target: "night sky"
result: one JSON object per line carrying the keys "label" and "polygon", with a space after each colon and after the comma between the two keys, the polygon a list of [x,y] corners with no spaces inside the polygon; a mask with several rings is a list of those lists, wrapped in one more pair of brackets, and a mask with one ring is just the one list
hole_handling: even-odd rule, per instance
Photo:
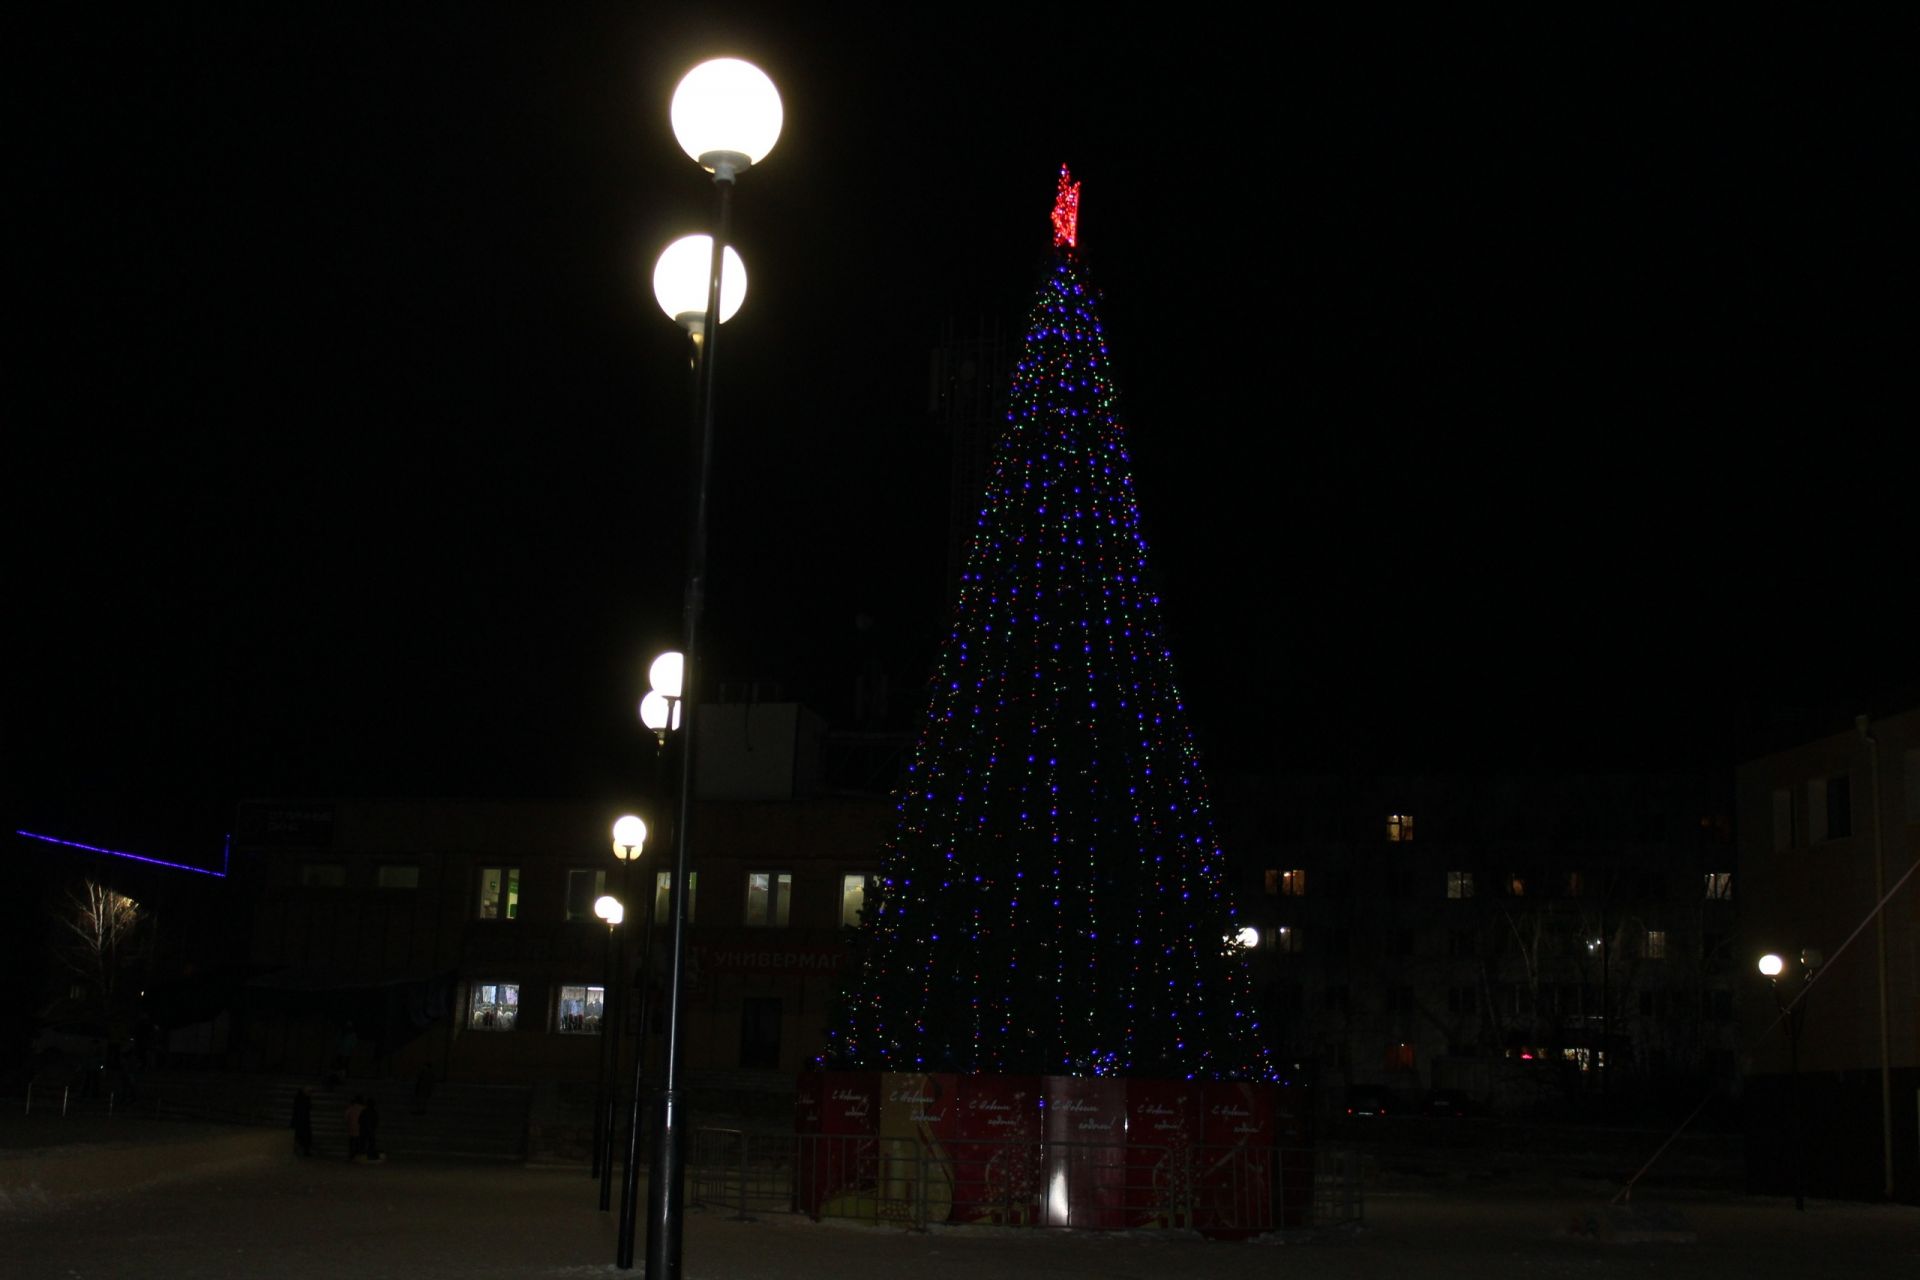
{"label": "night sky", "polygon": [[257,795],[617,796],[646,756],[633,716],[647,657],[677,636],[686,539],[690,390],[683,336],[650,299],[651,261],[671,237],[708,227],[713,187],[671,139],[666,105],[679,74],[706,55],[749,56],[781,87],[788,119],[776,151],[739,183],[734,230],[751,282],[746,308],[722,333],[708,625],[717,677],[776,685],[839,718],[862,663],[885,666],[907,725],[944,626],[949,446],[927,415],[928,357],[945,323],[1018,332],[1048,246],[1047,212],[1061,162],[1082,181],[1085,260],[1100,286],[1173,653],[1210,769],[1721,764],[1757,729],[1801,710],[1867,711],[1916,686],[1914,465],[1891,452],[1913,430],[1915,90],[1890,32],[1597,19],[1513,26],[1444,17],[1126,25],[1098,6],[1013,22],[990,10],[726,22],[726,6],[346,5],[46,11],[15,39],[30,91],[10,133],[13,250],[6,800],[12,824],[177,858],[215,847],[238,798]]}

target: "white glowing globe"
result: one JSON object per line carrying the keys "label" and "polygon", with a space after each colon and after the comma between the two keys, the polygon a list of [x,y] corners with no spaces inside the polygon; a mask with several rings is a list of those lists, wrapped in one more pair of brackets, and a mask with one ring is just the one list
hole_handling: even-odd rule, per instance
{"label": "white glowing globe", "polygon": [[657,691],[651,691],[643,697],[639,705],[639,716],[644,726],[656,733],[672,730],[677,731],[680,726],[681,714],[681,705],[678,699],[670,699]]}
{"label": "white glowing globe", "polygon": [[[654,294],[663,311],[678,323],[686,324],[689,319],[704,320],[707,305],[712,248],[712,236],[697,234],[684,237],[670,244],[657,261],[653,276]],[[744,262],[729,244],[724,248],[719,321],[724,323],[738,312],[744,301],[747,285]]]}
{"label": "white glowing globe", "polygon": [[770,152],[781,134],[783,110],[779,94],[770,78],[757,67],[740,59],[724,58],[701,63],[684,76],[674,91],[669,115],[675,136],[686,153],[709,170],[718,170],[717,157],[738,157],[744,160],[743,168],[759,162]]}
{"label": "white glowing globe", "polygon": [[1769,953],[1761,957],[1758,962],[1758,968],[1761,974],[1768,977],[1776,977],[1784,970],[1784,960],[1777,954]]}
{"label": "white glowing globe", "polygon": [[624,860],[635,855],[643,848],[647,833],[646,823],[636,815],[624,815],[613,824],[613,845],[615,854]]}
{"label": "white glowing globe", "polygon": [[593,909],[595,915],[611,925],[619,925],[624,917],[624,908],[617,898],[604,894],[595,901]]}
{"label": "white glowing globe", "polygon": [[653,691],[668,699],[681,698],[684,673],[684,655],[677,651],[668,651],[656,657],[649,669],[649,683]]}

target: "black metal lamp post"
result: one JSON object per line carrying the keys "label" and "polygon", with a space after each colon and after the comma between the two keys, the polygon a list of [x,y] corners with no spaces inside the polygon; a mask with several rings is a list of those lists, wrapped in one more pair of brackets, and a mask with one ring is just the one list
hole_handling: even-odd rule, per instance
{"label": "black metal lamp post", "polygon": [[1778,981],[1787,964],[1782,957],[1773,953],[1764,954],[1757,963],[1760,973],[1768,979],[1788,1044],[1792,1095],[1795,1202],[1796,1211],[1805,1211],[1805,1102],[1802,1091],[1798,1051],[1808,989],[1821,959],[1820,952],[1805,948],[1801,954],[1802,982],[1800,991],[1790,999],[1782,995]]}
{"label": "black metal lamp post", "polygon": [[597,1065],[590,1172],[595,1181],[601,1180],[605,1142],[607,1101],[609,1094],[609,1050],[616,1042],[610,1030],[611,997],[615,967],[615,929],[624,917],[624,908],[620,900],[609,895],[601,895],[594,903],[594,914],[606,923],[606,943],[603,967],[602,1004],[598,1028]]}
{"label": "black metal lamp post", "polygon": [[[683,618],[684,677],[682,715],[689,730],[695,715],[699,628],[704,606],[708,483],[712,456],[718,328],[744,296],[745,270],[727,244],[731,195],[737,176],[766,156],[778,138],[783,117],[778,92],[763,71],[739,59],[716,59],[694,67],[676,87],[670,113],[675,135],[688,155],[713,175],[717,196],[714,231],[709,244],[705,306],[697,311],[690,298],[662,288],[662,269],[656,268],[654,288],[664,310],[701,343],[696,411],[698,436]],[[681,750],[675,833],[663,1088],[656,1114],[648,1204],[647,1280],[679,1280],[684,1209],[685,1123],[679,1090],[685,977],[686,909],[690,856],[695,753],[689,743]],[[682,244],[684,239],[662,256],[661,268]]]}
{"label": "black metal lamp post", "polygon": [[[638,1140],[644,1093],[646,1047],[651,1023],[653,932],[656,916],[655,895],[647,895],[647,902],[635,904],[645,912],[637,1006],[638,1026],[623,1167],[622,1207],[617,1240],[616,1266],[621,1269],[632,1269],[637,1217]],[[668,652],[656,658],[649,668],[650,692],[640,701],[640,719],[657,736],[654,788],[657,796],[665,793],[661,772],[669,732],[679,727],[684,660],[679,652]]]}

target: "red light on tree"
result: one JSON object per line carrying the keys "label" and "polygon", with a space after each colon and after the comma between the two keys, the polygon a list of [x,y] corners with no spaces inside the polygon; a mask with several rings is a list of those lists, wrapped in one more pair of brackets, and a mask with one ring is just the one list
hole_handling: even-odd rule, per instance
{"label": "red light on tree", "polygon": [[1053,244],[1057,248],[1077,248],[1077,224],[1080,183],[1071,181],[1068,167],[1063,164],[1060,172],[1055,203],[1051,215],[1054,232]]}

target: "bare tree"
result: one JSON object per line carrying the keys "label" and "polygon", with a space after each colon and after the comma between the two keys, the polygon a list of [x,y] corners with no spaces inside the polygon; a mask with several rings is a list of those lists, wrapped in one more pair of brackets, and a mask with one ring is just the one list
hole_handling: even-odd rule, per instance
{"label": "bare tree", "polygon": [[134,899],[90,879],[69,891],[60,916],[63,961],[92,984],[103,1007],[112,1007],[116,975],[122,967],[137,956],[140,944],[139,927],[146,914]]}

